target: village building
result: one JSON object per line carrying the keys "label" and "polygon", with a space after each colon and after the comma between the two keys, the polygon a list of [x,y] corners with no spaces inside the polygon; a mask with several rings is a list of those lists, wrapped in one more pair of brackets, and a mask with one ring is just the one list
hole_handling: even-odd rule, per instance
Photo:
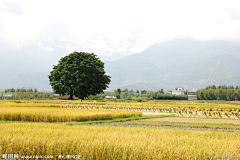
{"label": "village building", "polygon": [[115,99],[117,97],[113,96],[106,96],[105,99]]}
{"label": "village building", "polygon": [[12,94],[3,94],[2,99],[7,100],[12,98]]}
{"label": "village building", "polygon": [[169,94],[181,95],[185,94],[184,87],[177,87],[177,89],[175,90],[170,90],[166,93]]}
{"label": "village building", "polygon": [[[70,95],[66,95],[54,94],[54,98],[66,98],[66,99],[70,98]],[[75,96],[72,97],[75,98]]]}
{"label": "village building", "polygon": [[182,95],[186,94],[188,96],[188,100],[189,99],[197,100],[197,97],[196,92],[186,92],[184,91],[184,87],[177,87],[176,90],[170,90],[166,93],[169,94]]}

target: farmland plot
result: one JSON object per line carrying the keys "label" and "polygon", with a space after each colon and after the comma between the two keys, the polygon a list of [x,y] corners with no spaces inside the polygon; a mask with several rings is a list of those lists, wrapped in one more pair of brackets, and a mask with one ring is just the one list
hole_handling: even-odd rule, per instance
{"label": "farmland plot", "polygon": [[77,110],[71,109],[55,108],[45,107],[0,107],[0,120],[21,121],[43,122],[60,122],[77,121],[98,120],[110,119],[117,118],[121,118],[133,116],[141,116],[142,114],[141,112],[131,111],[124,111],[104,110],[105,111],[97,110],[89,110],[79,109]]}
{"label": "farmland plot", "polygon": [[146,160],[161,159],[205,159],[205,156],[234,156],[236,157],[240,155],[240,136],[239,132],[207,131],[197,131],[178,129],[156,129],[152,128],[130,127],[95,126],[68,126],[61,124],[18,124],[13,123],[9,124],[0,124],[1,131],[0,134],[0,154],[13,154],[13,153],[21,155],[53,155],[56,160],[59,155],[77,155],[84,159],[142,159]]}

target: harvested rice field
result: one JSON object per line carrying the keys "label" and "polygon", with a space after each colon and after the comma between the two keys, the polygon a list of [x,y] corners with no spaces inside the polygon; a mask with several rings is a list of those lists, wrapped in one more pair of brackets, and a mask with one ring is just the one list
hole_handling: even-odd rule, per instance
{"label": "harvested rice field", "polygon": [[[219,104],[177,103],[166,102],[136,103],[118,103],[98,102],[60,101],[24,101],[0,101],[0,158],[5,159],[36,159],[36,156],[49,156],[49,159],[72,159],[95,160],[110,159],[137,160],[142,159],[146,160],[173,159],[180,160],[205,159],[211,156],[215,157],[224,156],[230,156],[235,159],[240,158],[240,125],[238,104]],[[18,155],[19,158],[12,158],[12,155]]]}
{"label": "harvested rice field", "polygon": [[204,118],[186,118],[182,117],[184,118],[176,117],[169,117],[165,118],[161,118],[147,119],[143,121],[151,121],[168,122],[178,122],[195,123],[208,123],[225,124],[233,124],[240,125],[240,120],[224,119],[216,119],[206,118],[208,119]]}

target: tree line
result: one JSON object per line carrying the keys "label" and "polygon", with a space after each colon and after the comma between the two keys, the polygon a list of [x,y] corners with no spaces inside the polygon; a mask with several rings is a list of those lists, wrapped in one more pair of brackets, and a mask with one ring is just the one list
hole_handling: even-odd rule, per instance
{"label": "tree line", "polygon": [[88,99],[94,99],[96,100],[103,99],[107,96],[114,96],[117,98],[115,99],[128,100],[142,101],[153,100],[170,99],[182,100],[186,100],[189,98],[185,95],[181,95],[165,94],[163,89],[159,90],[154,92],[155,91],[149,91],[143,90],[139,91],[138,89],[135,93],[133,90],[123,89],[125,90],[117,89],[113,91],[115,92],[106,92],[99,94],[95,95],[91,95],[85,98]]}
{"label": "tree line", "polygon": [[17,92],[12,95],[12,99],[18,100],[23,99],[53,99],[53,97],[54,97],[52,93],[47,93],[37,92],[39,93],[32,92],[20,93],[22,92]]}
{"label": "tree line", "polygon": [[217,87],[214,85],[210,86],[206,86],[208,87],[204,88],[197,90],[197,96],[199,100],[225,100],[227,101],[240,100],[240,90],[239,86],[232,86],[220,85]]}
{"label": "tree line", "polygon": [[12,98],[10,98],[15,100],[26,99],[53,99],[54,97],[53,93],[38,92],[37,89],[33,89],[31,88],[27,89],[23,88],[22,89],[18,89],[10,88],[12,89],[7,89],[3,92],[6,93],[10,93],[12,94]]}
{"label": "tree line", "polygon": [[[153,92],[155,91],[139,90],[135,91],[126,89],[122,90],[121,89],[117,89],[112,92],[105,91],[102,93],[94,95],[89,95],[89,96],[84,98],[84,99],[99,100],[105,99],[106,96],[114,96],[117,98],[114,100],[130,100],[139,101],[158,100],[164,99],[175,100],[186,100],[189,98],[185,95],[181,95],[165,94],[163,89]],[[37,89],[27,89],[21,88],[23,89],[18,89],[10,88],[12,89],[7,89],[3,92],[7,93],[11,93],[12,95],[12,99],[17,99],[15,100],[24,99],[53,99],[55,94],[51,93],[38,92]]]}
{"label": "tree line", "polygon": [[9,89],[5,89],[5,91],[3,92],[8,93],[20,92],[23,93],[29,92],[33,92],[37,93],[39,91],[36,89],[31,89],[33,88],[26,89],[24,88],[20,89],[16,89],[16,90],[13,88]]}

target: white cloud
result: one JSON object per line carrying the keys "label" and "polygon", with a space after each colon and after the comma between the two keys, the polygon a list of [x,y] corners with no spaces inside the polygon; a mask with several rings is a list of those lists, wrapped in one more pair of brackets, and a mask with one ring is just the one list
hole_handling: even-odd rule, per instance
{"label": "white cloud", "polygon": [[6,14],[12,15],[15,16],[20,16],[24,14],[25,12],[24,8],[20,5],[18,3],[14,3],[7,1],[4,1],[0,2],[0,11]]}
{"label": "white cloud", "polygon": [[64,48],[70,52],[78,51],[76,47],[68,46],[70,47],[66,47]]}
{"label": "white cloud", "polygon": [[[1,45],[0,52],[4,50],[19,49],[28,44],[41,42],[45,44],[44,49],[50,51],[54,51],[51,45],[57,41],[62,42],[61,47],[71,52],[76,50],[96,53],[101,56],[122,56],[142,51],[152,44],[171,40],[175,38],[184,38],[198,40],[211,40],[218,39],[227,40],[240,43],[240,2],[232,0],[228,1],[215,0],[209,1],[190,1],[186,0],[178,1],[161,1],[157,0],[143,1],[125,1],[112,1],[108,0],[98,1],[91,0],[87,1],[76,1],[72,0],[66,1],[48,1],[44,0],[40,1],[33,1],[24,0],[20,1],[11,1],[7,3],[0,2],[0,8],[5,8],[5,12],[0,12],[0,42],[5,45]],[[19,8],[13,15],[11,8]]]}
{"label": "white cloud", "polygon": [[38,46],[39,46],[43,49],[51,52],[55,50],[51,47],[47,47],[42,44],[43,43],[38,42]]}

